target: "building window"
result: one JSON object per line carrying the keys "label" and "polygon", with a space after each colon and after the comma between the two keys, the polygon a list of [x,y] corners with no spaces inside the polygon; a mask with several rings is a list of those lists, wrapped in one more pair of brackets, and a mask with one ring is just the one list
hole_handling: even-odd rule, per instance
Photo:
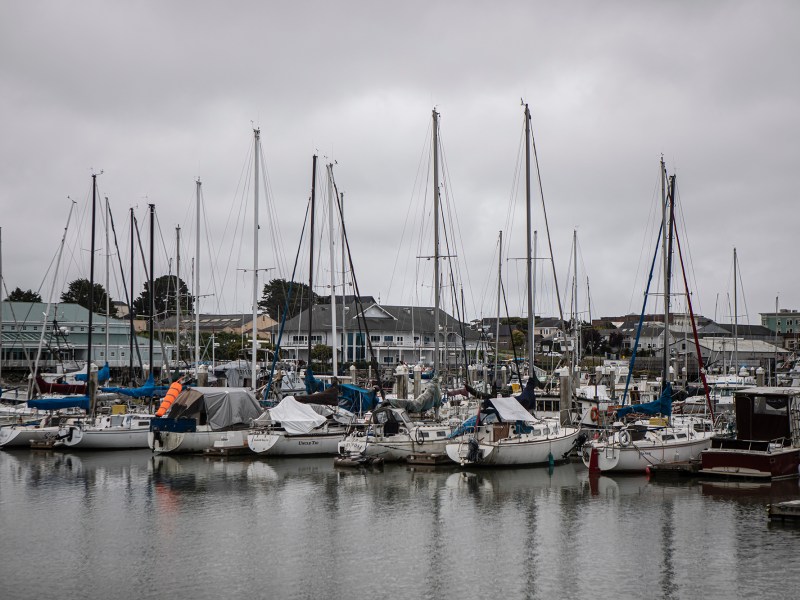
{"label": "building window", "polygon": [[404,339],[402,336],[398,336],[396,339],[397,343],[403,343]]}
{"label": "building window", "polygon": [[312,335],[311,338],[311,342],[314,343],[322,343],[322,336],[320,335]]}
{"label": "building window", "polygon": [[376,335],[371,335],[370,337],[370,341],[376,343],[374,342],[379,342],[381,341],[381,337]]}
{"label": "building window", "polygon": [[394,363],[394,359],[395,360],[393,356],[385,356],[384,359],[384,363],[390,364]]}
{"label": "building window", "polygon": [[393,336],[389,335],[385,335],[387,336],[384,336],[383,341],[386,342],[390,343],[393,342]]}

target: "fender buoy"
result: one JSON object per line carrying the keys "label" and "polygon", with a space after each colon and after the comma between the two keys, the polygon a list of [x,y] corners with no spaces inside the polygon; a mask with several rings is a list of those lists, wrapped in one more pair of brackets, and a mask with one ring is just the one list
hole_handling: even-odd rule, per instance
{"label": "fender buoy", "polygon": [[592,407],[590,413],[590,417],[593,422],[597,422],[598,420],[599,412],[597,407]]}
{"label": "fender buoy", "polygon": [[619,442],[622,447],[626,447],[630,445],[631,441],[631,436],[629,431],[623,429],[619,434]]}
{"label": "fender buoy", "polygon": [[175,381],[170,387],[156,413],[155,417],[160,417],[164,416],[180,393],[182,389],[181,381]]}

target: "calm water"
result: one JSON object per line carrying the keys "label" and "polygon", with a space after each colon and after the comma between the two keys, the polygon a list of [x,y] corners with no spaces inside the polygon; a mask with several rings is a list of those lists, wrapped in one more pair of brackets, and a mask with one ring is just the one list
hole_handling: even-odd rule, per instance
{"label": "calm water", "polygon": [[800,596],[800,528],[768,524],[765,511],[767,502],[800,497],[797,482],[763,487],[714,487],[697,483],[648,482],[644,477],[602,478],[592,484],[582,466],[466,473],[449,470],[419,470],[390,465],[380,472],[334,470],[331,459],[207,459],[203,457],[154,457],[147,451],[94,454],[58,454],[0,451],[0,597],[7,599],[40,598],[189,598],[195,600],[226,598],[335,599],[342,598],[463,599],[570,598],[794,598]]}

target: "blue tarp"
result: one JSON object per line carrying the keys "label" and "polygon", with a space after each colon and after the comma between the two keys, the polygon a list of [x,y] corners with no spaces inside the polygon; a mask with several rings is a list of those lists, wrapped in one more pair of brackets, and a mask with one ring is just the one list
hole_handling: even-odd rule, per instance
{"label": "blue tarp", "polygon": [[355,413],[359,413],[372,410],[378,406],[378,398],[375,390],[368,390],[352,384],[339,384],[339,406]]}
{"label": "blue tarp", "polygon": [[151,397],[160,397],[164,396],[169,388],[166,386],[156,386],[154,380],[152,373],[151,373],[144,385],[138,388],[125,388],[115,387],[101,388],[102,392],[116,393],[134,398]]}
{"label": "blue tarp", "polygon": [[41,410],[57,410],[76,407],[88,411],[90,408],[90,401],[88,396],[68,396],[59,398],[42,398],[30,400],[27,403],[28,407]]}
{"label": "blue tarp", "polygon": [[521,394],[515,397],[524,408],[530,410],[536,408],[536,395],[535,390],[538,383],[535,372],[528,380]]}
{"label": "blue tarp", "polygon": [[315,378],[312,370],[310,364],[305,370],[305,374],[304,379],[306,390],[306,394],[310,395],[310,394],[323,391],[327,387],[323,381]]}
{"label": "blue tarp", "polygon": [[[107,362],[102,368],[98,370],[98,382],[102,383],[109,380],[110,376],[110,368]],[[75,380],[80,381],[87,381],[87,373],[80,373],[75,375]]]}
{"label": "blue tarp", "polygon": [[657,400],[645,404],[627,405],[617,409],[617,415],[619,419],[630,413],[640,413],[653,416],[658,415],[671,416],[672,412],[672,391],[671,384],[668,383]]}

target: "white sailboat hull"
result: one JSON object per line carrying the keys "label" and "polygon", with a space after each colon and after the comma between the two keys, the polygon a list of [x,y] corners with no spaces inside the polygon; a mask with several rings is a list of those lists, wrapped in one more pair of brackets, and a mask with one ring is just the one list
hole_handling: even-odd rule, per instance
{"label": "white sailboat hull", "polygon": [[479,442],[478,455],[480,459],[474,462],[469,460],[469,436],[462,437],[459,441],[449,443],[446,447],[447,456],[453,461],[462,465],[501,466],[549,464],[551,462],[564,462],[565,456],[571,449],[579,433],[579,428],[563,428],[561,434],[543,439],[526,439],[522,435],[518,438],[503,439],[496,442],[483,441]]}
{"label": "white sailboat hull", "polygon": [[209,449],[217,448],[234,449],[247,449],[247,430],[219,431],[200,430],[192,432],[181,432],[159,431],[157,438],[152,431],[148,433],[147,446],[157,454],[190,453],[202,453]]}
{"label": "white sailboat hull", "polygon": [[338,451],[338,445],[343,436],[342,432],[336,433],[315,433],[291,435],[283,432],[258,432],[247,435],[247,444],[252,451],[258,454],[284,456],[336,455]]}
{"label": "white sailboat hull", "polygon": [[92,449],[96,450],[133,449],[148,449],[148,437],[149,431],[145,429],[136,430],[124,429],[84,429],[75,427],[72,432],[72,438],[64,438],[64,445],[71,449]]}
{"label": "white sailboat hull", "polygon": [[711,448],[711,440],[710,436],[683,443],[669,444],[656,444],[646,440],[632,443],[625,448],[616,443],[586,444],[581,454],[584,464],[589,468],[591,461],[591,455],[593,448],[597,453],[598,468],[604,472],[610,471],[629,472],[645,472],[648,467],[660,464],[680,462],[699,459],[703,450]]}
{"label": "white sailboat hull", "polygon": [[59,427],[55,426],[41,428],[37,427],[15,426],[0,428],[0,448],[15,448],[30,447],[31,442],[42,442],[57,438],[59,433]]}
{"label": "white sailboat hull", "polygon": [[417,456],[444,453],[447,445],[447,439],[431,441],[420,443],[408,435],[400,434],[400,435],[377,438],[373,437],[349,437],[338,442],[338,451],[340,455],[359,454],[371,457],[378,457],[388,461],[405,461],[411,456]]}

